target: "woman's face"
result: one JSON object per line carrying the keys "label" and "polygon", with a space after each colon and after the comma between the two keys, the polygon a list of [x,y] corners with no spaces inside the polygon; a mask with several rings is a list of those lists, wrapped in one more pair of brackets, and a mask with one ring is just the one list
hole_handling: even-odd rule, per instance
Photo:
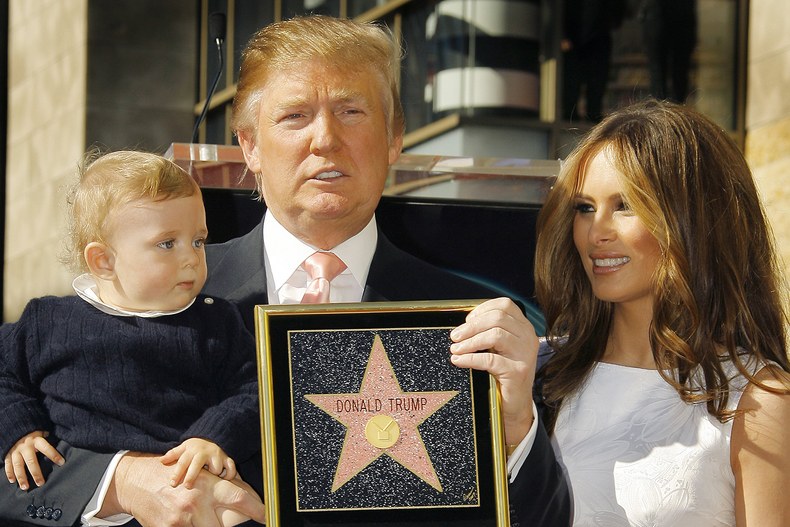
{"label": "woman's face", "polygon": [[595,296],[602,301],[617,303],[644,302],[646,306],[652,306],[653,292],[652,278],[660,260],[660,250],[658,242],[624,200],[622,193],[621,174],[608,159],[608,148],[604,148],[592,158],[586,168],[579,193],[575,197],[573,231],[574,242]]}

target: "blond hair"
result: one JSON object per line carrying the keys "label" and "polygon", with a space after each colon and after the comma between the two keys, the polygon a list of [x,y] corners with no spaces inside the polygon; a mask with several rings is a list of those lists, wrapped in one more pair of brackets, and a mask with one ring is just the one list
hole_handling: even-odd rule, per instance
{"label": "blond hair", "polygon": [[362,71],[373,71],[381,77],[383,106],[387,112],[387,128],[389,139],[404,132],[404,116],[399,93],[399,67],[402,54],[391,32],[384,26],[371,22],[364,23],[320,15],[293,18],[265,26],[252,36],[242,54],[240,72],[232,109],[231,128],[236,133],[253,134],[256,128],[262,90],[271,74],[299,62],[319,61],[330,64],[350,75]]}
{"label": "blond hair", "polygon": [[79,180],[70,191],[68,199],[69,235],[62,260],[75,272],[84,272],[88,270],[84,257],[84,249],[91,242],[107,243],[109,235],[109,216],[118,206],[139,199],[146,198],[157,201],[200,194],[199,186],[191,176],[175,163],[158,155],[139,151],[120,151],[103,154],[98,149],[91,149],[83,157],[79,166]]}

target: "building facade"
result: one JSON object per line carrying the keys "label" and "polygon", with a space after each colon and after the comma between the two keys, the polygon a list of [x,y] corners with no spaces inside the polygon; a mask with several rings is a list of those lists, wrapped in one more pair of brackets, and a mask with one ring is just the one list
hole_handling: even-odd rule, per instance
{"label": "building facade", "polygon": [[[12,0],[8,1],[8,107],[5,211],[3,319],[13,321],[31,297],[70,293],[71,274],[58,260],[65,232],[64,199],[82,153],[93,144],[113,148],[136,148],[164,152],[171,142],[190,142],[195,115],[199,113],[218,62],[216,48],[205,21],[214,10],[228,15],[223,73],[200,137],[201,142],[230,144],[227,104],[232,100],[240,50],[253,30],[273,20],[308,11],[385,21],[404,42],[402,88],[407,117],[406,150],[413,153],[554,159],[563,156],[589,124],[584,118],[588,106],[582,95],[569,120],[563,113],[563,59],[560,51],[565,17],[555,2],[532,0],[310,0],[306,1],[194,0],[163,2],[140,0]],[[790,100],[784,95],[790,88],[790,5],[784,0],[698,0],[699,21],[690,102],[722,124],[742,144],[757,179],[785,261],[790,262]],[[645,93],[649,84],[644,56],[634,52],[640,20],[633,9],[611,31],[613,52],[603,111]]]}

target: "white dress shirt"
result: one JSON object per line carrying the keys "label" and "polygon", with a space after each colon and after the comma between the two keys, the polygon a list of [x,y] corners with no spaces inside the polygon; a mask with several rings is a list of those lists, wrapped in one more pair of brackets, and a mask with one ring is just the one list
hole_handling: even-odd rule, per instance
{"label": "white dress shirt", "polygon": [[[288,304],[299,303],[311,279],[309,275],[301,266],[302,262],[317,250],[294,236],[282,226],[272,214],[266,213],[264,218],[263,231],[268,299],[270,304]],[[352,238],[331,249],[348,267],[331,282],[330,293],[330,302],[357,302],[361,301],[377,241],[376,221],[374,216],[365,228]],[[527,435],[509,457],[507,466],[511,482],[514,480],[532,448],[537,431],[537,419],[535,419]],[[537,416],[537,411],[533,403],[533,414]],[[267,249],[277,247],[273,252]]]}
{"label": "white dress shirt", "polygon": [[[308,273],[300,266],[304,260],[318,250],[297,238],[283,227],[273,215],[267,212],[264,218],[263,233],[268,299],[270,305],[299,303],[311,279]],[[347,268],[330,283],[330,302],[359,302],[362,298],[366,281],[377,243],[377,230],[375,216],[359,233],[330,250],[345,263]]]}

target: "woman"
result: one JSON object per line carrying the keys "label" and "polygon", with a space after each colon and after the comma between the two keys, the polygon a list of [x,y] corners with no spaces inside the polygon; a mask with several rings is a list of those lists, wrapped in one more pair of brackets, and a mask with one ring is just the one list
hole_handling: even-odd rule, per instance
{"label": "woman", "polygon": [[770,232],[749,168],[735,143],[713,122],[690,108],[649,100],[615,112],[594,128],[567,159],[539,217],[536,262],[537,298],[547,318],[547,342],[540,359],[547,359],[538,373],[549,430],[570,484],[574,505],[574,525],[641,526],[790,526],[790,501],[784,497],[790,481],[790,380],[787,352],[786,285],[782,282]]}

